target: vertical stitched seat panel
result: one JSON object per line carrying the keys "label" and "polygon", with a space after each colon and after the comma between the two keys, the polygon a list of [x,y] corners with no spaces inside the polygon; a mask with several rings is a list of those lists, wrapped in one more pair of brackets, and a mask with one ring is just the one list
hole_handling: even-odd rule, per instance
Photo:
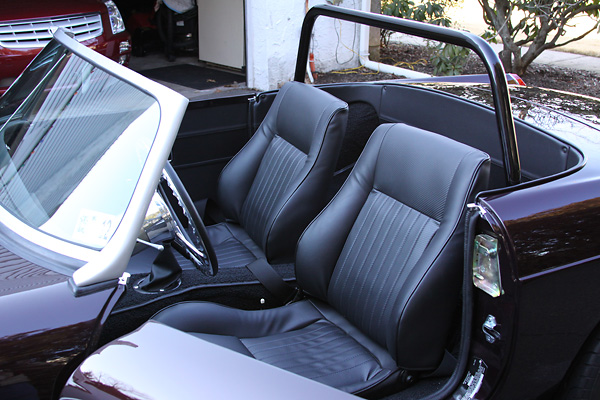
{"label": "vertical stitched seat panel", "polygon": [[396,302],[406,277],[417,262],[439,227],[439,222],[376,190],[372,190],[349,234],[348,239],[337,262],[328,291],[329,302],[343,315],[382,346],[386,346],[386,337],[391,333],[389,322],[392,318],[397,306]]}
{"label": "vertical stitched seat panel", "polygon": [[306,162],[308,156],[280,137],[276,135],[269,145],[266,151],[248,195],[243,205],[241,213],[241,221],[250,237],[260,246],[264,248],[264,241],[267,235],[272,214],[278,212],[277,205],[278,201],[286,192]]}
{"label": "vertical stitched seat panel", "polygon": [[232,237],[213,247],[217,256],[219,268],[229,268],[247,265],[256,260],[256,257],[240,242],[235,238]]}

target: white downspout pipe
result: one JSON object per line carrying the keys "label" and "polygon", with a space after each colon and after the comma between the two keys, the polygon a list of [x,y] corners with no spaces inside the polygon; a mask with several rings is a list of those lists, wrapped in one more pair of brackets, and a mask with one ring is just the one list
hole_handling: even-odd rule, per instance
{"label": "white downspout pipe", "polygon": [[[373,61],[369,59],[369,26],[362,24],[360,26],[359,49],[359,63],[366,68],[376,71],[405,77],[411,79],[417,79],[430,77],[431,75],[414,71],[414,70],[402,68],[394,66]],[[370,12],[371,0],[362,0],[362,11]]]}

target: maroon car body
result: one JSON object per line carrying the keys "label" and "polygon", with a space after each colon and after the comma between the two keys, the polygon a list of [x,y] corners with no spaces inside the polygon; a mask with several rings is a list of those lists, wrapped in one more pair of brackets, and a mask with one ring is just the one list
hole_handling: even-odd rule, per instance
{"label": "maroon car body", "polygon": [[68,277],[30,262],[19,257],[2,247],[0,251],[0,307],[2,311],[0,330],[0,399],[50,399],[57,395],[56,379],[64,380],[68,365],[77,362],[87,349],[95,347],[102,324],[123,289],[111,287],[88,296],[74,297],[68,283]]}
{"label": "maroon car body", "polygon": [[[50,1],[28,0],[5,0],[0,3],[0,96],[7,88],[51,39],[48,29],[49,25],[58,26],[70,26],[75,33],[75,37],[84,44],[109,58],[127,66],[131,51],[131,39],[129,33],[125,30],[113,34],[108,9],[102,0],[62,0]],[[20,35],[24,40],[16,40]]]}

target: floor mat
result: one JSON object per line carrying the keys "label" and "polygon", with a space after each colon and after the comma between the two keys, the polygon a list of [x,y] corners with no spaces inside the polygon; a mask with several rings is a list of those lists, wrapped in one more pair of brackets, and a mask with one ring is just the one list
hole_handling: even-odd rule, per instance
{"label": "floor mat", "polygon": [[245,82],[244,76],[228,72],[187,64],[180,64],[171,66],[139,71],[139,73],[151,79],[164,81],[200,90],[206,89],[238,83]]}

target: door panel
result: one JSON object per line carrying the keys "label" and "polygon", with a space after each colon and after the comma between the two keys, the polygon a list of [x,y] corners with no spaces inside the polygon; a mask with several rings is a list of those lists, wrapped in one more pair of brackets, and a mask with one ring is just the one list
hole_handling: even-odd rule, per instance
{"label": "door panel", "polygon": [[209,197],[214,198],[219,174],[228,161],[242,148],[251,135],[249,106],[252,95],[247,94],[239,96],[190,102],[182,123],[172,151],[172,163],[194,202]]}

